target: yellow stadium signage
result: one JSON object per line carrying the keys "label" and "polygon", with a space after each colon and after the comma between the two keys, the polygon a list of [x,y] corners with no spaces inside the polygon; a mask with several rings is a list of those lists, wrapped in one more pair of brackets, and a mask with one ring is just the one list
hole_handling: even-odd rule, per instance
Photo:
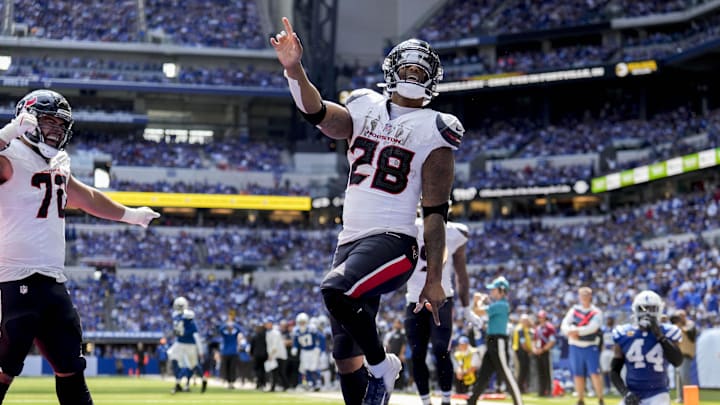
{"label": "yellow stadium signage", "polygon": [[260,195],[242,195],[208,194],[165,193],[149,192],[105,192],[111,199],[119,203],[130,206],[168,207],[179,208],[220,208],[254,210],[275,210],[298,211],[309,211],[311,207],[311,197]]}

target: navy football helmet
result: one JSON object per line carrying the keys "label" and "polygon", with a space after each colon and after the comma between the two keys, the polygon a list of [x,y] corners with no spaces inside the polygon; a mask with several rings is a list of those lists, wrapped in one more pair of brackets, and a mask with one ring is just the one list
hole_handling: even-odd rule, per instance
{"label": "navy football helmet", "polygon": [[[38,119],[38,126],[35,132],[23,134],[23,137],[31,144],[37,147],[41,154],[47,158],[53,158],[59,151],[63,150],[72,136],[72,127],[74,122],[69,102],[60,94],[51,90],[44,89],[33,91],[22,98],[16,106],[15,117],[26,111]],[[48,120],[47,117],[53,117],[60,120]]]}
{"label": "navy football helmet", "polygon": [[[384,88],[388,95],[398,90],[401,96],[409,98],[424,98],[424,106],[437,96],[436,87],[443,77],[443,70],[438,54],[427,42],[417,39],[409,39],[399,44],[392,49],[384,60],[382,67],[385,82],[378,85]],[[425,73],[424,82],[400,79],[399,69],[407,65],[415,65],[421,68]]]}

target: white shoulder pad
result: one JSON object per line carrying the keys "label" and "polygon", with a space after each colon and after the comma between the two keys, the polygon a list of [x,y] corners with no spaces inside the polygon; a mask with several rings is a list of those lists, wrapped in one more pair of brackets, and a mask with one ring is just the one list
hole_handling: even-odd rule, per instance
{"label": "white shoulder pad", "polygon": [[447,227],[456,229],[466,236],[469,234],[469,227],[466,225],[462,223],[454,222],[450,221],[447,223]]}
{"label": "white shoulder pad", "polygon": [[51,159],[50,164],[52,168],[56,168],[65,166],[69,167],[70,163],[70,158],[69,154],[65,151],[60,151],[55,157]]}
{"label": "white shoulder pad", "polygon": [[462,246],[467,243],[468,239],[467,226],[464,232],[458,225],[463,225],[456,223],[448,222],[446,229],[446,246],[449,252],[453,254]]}
{"label": "white shoulder pad", "polygon": [[436,125],[438,131],[446,143],[454,148],[458,148],[460,146],[464,132],[465,132],[464,128],[458,118],[451,114],[441,113],[438,112],[436,118]]}
{"label": "white shoulder pad", "polygon": [[352,91],[345,101],[345,105],[348,105],[354,101],[364,97],[368,97],[372,100],[376,100],[379,98],[385,98],[382,95],[370,89],[363,88],[361,89],[357,89]]}
{"label": "white shoulder pad", "polygon": [[194,319],[195,314],[194,311],[188,309],[183,312],[183,318],[186,319]]}

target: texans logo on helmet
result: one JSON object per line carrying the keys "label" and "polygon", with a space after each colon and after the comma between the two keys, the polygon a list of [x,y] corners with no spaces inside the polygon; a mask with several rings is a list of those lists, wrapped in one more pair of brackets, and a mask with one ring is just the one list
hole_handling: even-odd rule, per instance
{"label": "texans logo on helmet", "polygon": [[25,101],[23,108],[27,108],[37,103],[37,97],[33,97]]}

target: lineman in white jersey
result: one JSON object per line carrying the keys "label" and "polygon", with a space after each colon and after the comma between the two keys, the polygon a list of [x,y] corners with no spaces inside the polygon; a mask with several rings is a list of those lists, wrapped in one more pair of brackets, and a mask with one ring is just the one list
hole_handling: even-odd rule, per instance
{"label": "lineman in white jersey", "polygon": [[344,399],[347,404],[386,403],[402,366],[396,355],[387,355],[378,336],[375,319],[379,309],[381,295],[400,288],[410,276],[418,257],[415,221],[416,207],[422,194],[428,275],[419,300],[431,308],[436,323],[440,323],[438,310],[445,302],[446,297],[441,285],[442,257],[445,250],[445,223],[454,173],[454,151],[460,144],[464,130],[455,116],[423,108],[436,94],[437,84],[443,75],[438,55],[426,42],[412,39],[399,44],[388,54],[383,65],[385,94],[381,95],[367,89],[353,91],[344,106],[325,100],[307,77],[301,62],[303,47],[288,20],[283,18],[284,30],[270,40],[285,71],[295,104],[306,119],[331,138],[348,140],[349,145],[347,155],[350,171],[345,195],[342,230],[331,270],[322,281],[321,288],[325,304],[332,317],[333,353],[339,372]]}
{"label": "lineman in white jersey", "polygon": [[[428,342],[432,343],[433,352],[437,367],[437,376],[442,395],[442,404],[450,404],[454,375],[450,348],[452,332],[452,313],[455,291],[453,287],[453,274],[458,287],[458,293],[463,309],[469,305],[469,282],[466,267],[466,248],[468,229],[466,225],[455,222],[448,222],[446,228],[446,238],[447,256],[442,276],[442,285],[449,303],[440,308],[440,326],[436,325],[433,321],[431,312],[424,308],[419,299],[426,277],[425,251],[422,237],[418,237],[420,257],[413,273],[407,284],[405,328],[412,355],[412,372],[418,392],[424,405],[430,404],[429,370],[425,361],[427,354]],[[418,219],[416,223],[420,235],[422,235],[423,221]],[[415,311],[419,306],[419,312]]]}
{"label": "lineman in white jersey", "polygon": [[0,253],[0,295],[2,302],[0,313],[0,399],[1,404],[13,379],[21,373],[24,360],[34,341],[52,366],[56,377],[56,392],[61,405],[79,405],[92,404],[92,399],[84,379],[85,361],[81,354],[82,332],[79,318],[64,284],[67,279],[64,273],[65,249],[65,210],[68,206],[80,209],[97,217],[145,226],[160,215],[146,207],[136,209],[117,204],[99,191],[80,182],[71,175],[70,160],[64,149],[72,134],[73,119],[70,105],[61,94],[48,90],[36,90],[26,95],[17,105],[14,119],[0,130]]}

